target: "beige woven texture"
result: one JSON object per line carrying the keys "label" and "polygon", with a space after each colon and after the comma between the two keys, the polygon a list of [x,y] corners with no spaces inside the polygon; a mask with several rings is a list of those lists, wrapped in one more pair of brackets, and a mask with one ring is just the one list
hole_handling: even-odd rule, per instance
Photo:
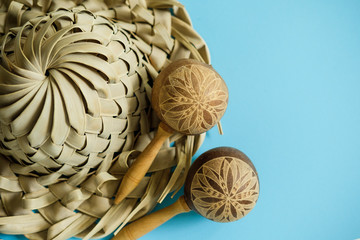
{"label": "beige woven texture", "polygon": [[119,205],[113,205],[113,197],[122,177],[131,163],[152,139],[158,122],[150,107],[151,86],[159,71],[173,61],[182,58],[195,58],[209,63],[208,49],[201,37],[193,30],[188,14],[181,4],[173,0],[84,1],[62,0],[21,0],[13,1],[1,0],[0,13],[1,60],[0,67],[0,232],[8,234],[23,234],[30,239],[67,239],[74,236],[86,239],[105,237],[128,222],[143,216],[171,192],[178,191],[183,184],[193,155],[204,139],[204,135],[192,136],[173,135],[162,148],[148,174],[130,196]]}

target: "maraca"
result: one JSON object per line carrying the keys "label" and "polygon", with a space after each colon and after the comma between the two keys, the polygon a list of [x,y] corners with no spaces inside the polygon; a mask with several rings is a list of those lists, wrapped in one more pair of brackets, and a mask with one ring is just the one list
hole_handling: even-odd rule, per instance
{"label": "maraca", "polygon": [[246,155],[240,151],[236,149],[228,147],[220,147],[208,151],[202,154],[191,166],[185,183],[184,194],[173,204],[169,206],[142,218],[124,227],[113,239],[116,240],[135,240],[159,226],[176,215],[182,213],[192,210],[209,219],[218,222],[231,222],[239,219],[243,217],[252,210],[256,203],[259,195],[259,179],[255,167]]}
{"label": "maraca", "polygon": [[150,143],[132,164],[122,180],[115,199],[116,204],[120,203],[128,194],[132,192],[145,175],[165,140],[172,135],[174,131],[188,135],[204,133],[218,123],[226,110],[228,99],[228,90],[226,85],[221,77],[211,66],[196,60],[188,59],[182,59],[172,63],[161,72],[154,82],[152,96],[152,107],[161,121],[159,125],[158,130],[154,138]]}

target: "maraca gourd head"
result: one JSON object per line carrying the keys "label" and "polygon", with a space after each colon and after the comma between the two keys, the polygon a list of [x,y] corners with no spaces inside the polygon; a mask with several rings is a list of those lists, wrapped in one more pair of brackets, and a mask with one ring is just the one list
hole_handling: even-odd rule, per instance
{"label": "maraca gourd head", "polygon": [[194,211],[211,220],[218,222],[230,222],[235,221],[243,217],[251,211],[256,204],[259,194],[259,179],[255,167],[247,156],[239,150],[228,147],[220,147],[208,151],[197,158],[190,168],[185,184],[184,194],[187,205]]}
{"label": "maraca gourd head", "polygon": [[174,130],[181,133],[189,135],[202,133],[207,131],[213,127],[222,117],[226,109],[228,101],[228,90],[224,81],[221,77],[210,65],[191,59],[184,59],[173,62],[159,74],[154,83],[152,97],[152,106],[160,119],[164,123]]}
{"label": "maraca gourd head", "polygon": [[254,166],[247,156],[239,150],[228,147],[219,147],[208,151],[199,156],[191,166],[186,179],[184,193],[176,202],[171,205],[142,218],[128,225],[119,232],[112,240],[125,240],[136,239],[140,237],[159,226],[174,216],[192,210],[209,219],[218,222],[229,222],[237,220],[243,217],[252,210],[256,203],[259,195],[259,181],[257,173]]}

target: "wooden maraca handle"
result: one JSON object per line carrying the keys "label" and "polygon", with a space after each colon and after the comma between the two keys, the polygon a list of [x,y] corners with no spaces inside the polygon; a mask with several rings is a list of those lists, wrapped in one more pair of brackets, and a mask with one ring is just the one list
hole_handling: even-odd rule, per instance
{"label": "wooden maraca handle", "polygon": [[147,233],[153,230],[167,221],[173,217],[181,213],[187,212],[191,211],[185,201],[184,196],[181,196],[176,202],[169,206],[153,213],[149,215],[145,216],[134,222],[128,225],[124,228],[116,235],[111,239],[116,240],[135,240],[141,237]]}
{"label": "wooden maraca handle", "polygon": [[164,142],[168,138],[173,134],[173,130],[166,125],[162,123],[159,124],[158,130],[154,138],[139,156],[138,156],[125,175],[122,180],[115,199],[115,204],[118,204],[132,192],[144,177],[151,165]]}

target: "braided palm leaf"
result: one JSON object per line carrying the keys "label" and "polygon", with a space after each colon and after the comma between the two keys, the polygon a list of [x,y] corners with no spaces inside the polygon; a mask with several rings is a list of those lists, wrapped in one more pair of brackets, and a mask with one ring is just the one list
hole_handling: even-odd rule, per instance
{"label": "braided palm leaf", "polygon": [[163,146],[147,176],[128,198],[119,205],[113,205],[114,193],[129,165],[151,140],[158,122],[150,107],[150,100],[152,83],[159,71],[172,61],[181,58],[194,58],[209,62],[208,50],[202,38],[193,30],[188,16],[182,5],[173,0],[85,1],[62,0],[46,1],[24,0],[12,1],[4,0],[0,6],[0,34],[1,38],[0,81],[0,232],[11,234],[24,234],[31,239],[65,239],[75,236],[86,239],[107,236],[119,227],[146,214],[171,191],[180,189],[191,161],[191,157],[202,143],[204,135],[185,137],[177,133]]}

